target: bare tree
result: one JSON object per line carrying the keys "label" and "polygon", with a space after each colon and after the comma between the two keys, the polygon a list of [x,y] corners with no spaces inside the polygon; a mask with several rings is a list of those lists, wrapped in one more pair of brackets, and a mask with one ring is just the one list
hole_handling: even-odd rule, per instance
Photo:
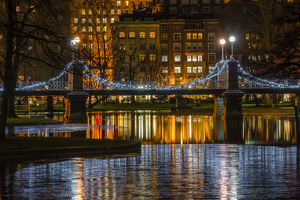
{"label": "bare tree", "polygon": [[240,48],[238,53],[243,56],[243,62],[249,67],[251,71],[264,76],[267,75],[274,78],[289,78],[292,73],[294,77],[299,73],[299,60],[300,56],[299,47],[300,42],[299,31],[300,33],[298,22],[300,10],[299,7],[299,2],[290,2],[271,0],[259,0],[259,1],[244,3],[246,2],[233,3],[229,3],[228,11],[225,13],[232,13],[227,20],[227,24],[230,28],[229,32],[240,36],[239,41]]}
{"label": "bare tree", "polygon": [[5,129],[7,117],[15,117],[14,108],[14,97],[19,69],[22,64],[27,62],[34,63],[37,65],[45,65],[56,68],[62,68],[70,58],[69,47],[69,36],[68,31],[64,32],[61,28],[66,26],[59,26],[59,24],[63,24],[69,20],[69,18],[65,19],[67,13],[68,1],[58,0],[30,0],[26,1],[16,0],[6,0],[0,12],[0,29],[3,34],[3,41],[0,42],[5,46],[3,55],[4,59],[4,64],[1,70],[1,76],[4,84],[4,88],[2,96],[1,112],[0,119],[0,138],[5,140]]}

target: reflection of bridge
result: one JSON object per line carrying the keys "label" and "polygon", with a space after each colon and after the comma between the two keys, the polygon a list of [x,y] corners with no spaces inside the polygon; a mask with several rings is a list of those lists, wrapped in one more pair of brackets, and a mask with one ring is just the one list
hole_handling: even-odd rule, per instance
{"label": "reflection of bridge", "polygon": [[[31,95],[35,96],[44,95],[67,96],[71,104],[74,103],[70,107],[72,114],[72,108],[85,115],[85,100],[88,95],[178,95],[187,95],[210,94],[215,95],[215,115],[219,116],[224,112],[229,117],[236,117],[240,118],[242,116],[241,103],[242,98],[245,93],[260,94],[294,94],[298,97],[300,96],[300,84],[298,79],[296,83],[281,82],[271,81],[266,79],[262,79],[254,76],[245,71],[238,61],[221,61],[216,64],[214,68],[207,76],[179,85],[170,85],[165,82],[150,81],[136,82],[115,82],[100,78],[91,72],[87,66],[80,62],[73,63],[69,63],[58,76],[42,82],[31,82],[28,84],[20,83],[16,89],[16,95],[20,96],[25,95]],[[182,105],[186,104],[183,98],[178,98],[178,105]],[[300,102],[297,97],[298,106]],[[224,111],[222,107],[224,103]]]}

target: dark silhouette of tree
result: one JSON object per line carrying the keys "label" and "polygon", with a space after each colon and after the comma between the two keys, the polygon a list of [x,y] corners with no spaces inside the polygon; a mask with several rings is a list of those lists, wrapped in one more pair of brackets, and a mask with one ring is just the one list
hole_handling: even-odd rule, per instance
{"label": "dark silhouette of tree", "polygon": [[5,129],[7,117],[16,117],[14,110],[14,104],[15,90],[20,66],[30,63],[33,65],[48,66],[55,68],[62,68],[70,58],[70,33],[63,27],[68,27],[69,20],[68,5],[68,1],[64,0],[30,0],[26,1],[18,0],[5,0],[0,12],[0,30],[3,35],[0,44],[4,46],[4,51],[1,57],[5,59],[1,62],[1,77],[4,84],[4,89],[2,95],[2,99],[0,120],[0,139],[5,139]]}

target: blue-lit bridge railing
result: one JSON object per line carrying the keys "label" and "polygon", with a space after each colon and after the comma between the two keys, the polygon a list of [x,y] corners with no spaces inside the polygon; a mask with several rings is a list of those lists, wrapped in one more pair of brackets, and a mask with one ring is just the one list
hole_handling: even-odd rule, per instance
{"label": "blue-lit bridge railing", "polygon": [[[101,78],[90,71],[88,66],[81,62],[83,69],[83,89],[86,90],[153,90],[170,90],[205,89],[227,89],[227,79],[228,61],[219,61],[209,73],[208,75],[196,79],[182,84],[175,85],[171,85],[166,81],[139,81],[123,82],[111,81]],[[17,91],[21,91],[58,90],[72,90],[72,74],[71,74],[73,62],[69,62],[60,74],[46,81],[32,82],[27,83],[23,82],[19,82],[16,88]],[[293,83],[289,83],[282,81],[273,81],[256,77],[248,73],[237,60],[237,69],[239,72],[239,89],[252,89],[275,88],[300,88],[300,82],[299,80]],[[3,85],[0,81],[0,90],[3,90]]]}

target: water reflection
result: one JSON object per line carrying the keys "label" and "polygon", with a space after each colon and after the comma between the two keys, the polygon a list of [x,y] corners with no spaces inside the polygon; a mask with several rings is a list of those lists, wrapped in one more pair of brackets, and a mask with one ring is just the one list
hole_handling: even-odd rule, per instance
{"label": "water reflection", "polygon": [[[88,124],[68,124],[40,126],[14,127],[14,133],[26,136],[35,136],[48,137],[52,136],[71,137],[77,136],[98,139],[106,138],[107,139],[123,139],[140,141],[144,144],[190,144],[213,143],[255,144],[296,144],[296,128],[295,121],[287,118],[281,118],[277,116],[246,116],[243,120],[237,121],[231,120],[226,121],[209,116],[197,115],[172,115],[167,112],[143,111],[135,112],[102,112],[89,114]],[[58,120],[60,116],[54,116]]]}
{"label": "water reflection", "polygon": [[258,199],[297,199],[300,195],[299,158],[299,152],[295,146],[282,148],[277,146],[267,146],[224,144],[173,144],[171,145],[143,145],[141,155],[129,155],[121,157],[116,156],[90,159],[79,158],[53,163],[43,163],[20,165],[0,165],[0,175],[1,199],[148,199]]}

